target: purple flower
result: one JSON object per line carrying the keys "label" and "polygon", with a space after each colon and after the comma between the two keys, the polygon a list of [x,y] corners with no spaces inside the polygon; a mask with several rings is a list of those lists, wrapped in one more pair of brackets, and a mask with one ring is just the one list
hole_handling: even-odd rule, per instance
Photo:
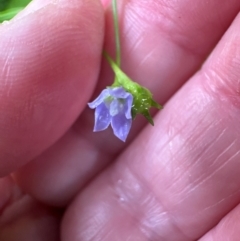
{"label": "purple flower", "polygon": [[92,102],[88,103],[89,107],[93,109],[96,108],[95,113],[95,120],[94,131],[101,131],[107,129],[111,122],[112,128],[115,136],[116,136],[120,139],[125,142],[131,127],[132,122],[131,107],[132,109],[133,98],[132,94],[126,92],[123,87],[116,87],[104,89],[98,97]]}

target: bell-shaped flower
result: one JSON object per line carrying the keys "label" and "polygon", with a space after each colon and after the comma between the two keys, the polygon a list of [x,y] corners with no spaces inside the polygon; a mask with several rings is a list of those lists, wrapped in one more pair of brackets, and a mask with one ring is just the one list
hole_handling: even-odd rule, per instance
{"label": "bell-shaped flower", "polygon": [[132,123],[132,115],[131,111],[133,102],[133,96],[122,87],[110,87],[103,90],[99,96],[92,102],[88,104],[90,108],[95,109],[95,121],[94,130],[95,132],[100,131],[107,129],[110,124],[111,124],[115,136],[116,136],[120,139],[125,142],[130,130]]}

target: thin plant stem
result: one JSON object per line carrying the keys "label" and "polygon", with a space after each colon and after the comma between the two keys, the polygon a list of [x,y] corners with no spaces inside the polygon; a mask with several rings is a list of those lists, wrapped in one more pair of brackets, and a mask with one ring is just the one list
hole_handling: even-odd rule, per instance
{"label": "thin plant stem", "polygon": [[121,64],[121,51],[120,42],[119,25],[118,17],[117,4],[117,0],[112,0],[113,13],[114,23],[115,38],[116,46],[116,63],[119,68]]}

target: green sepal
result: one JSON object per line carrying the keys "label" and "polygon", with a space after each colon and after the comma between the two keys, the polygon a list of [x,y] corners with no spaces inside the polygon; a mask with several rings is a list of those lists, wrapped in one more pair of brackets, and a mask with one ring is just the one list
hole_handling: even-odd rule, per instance
{"label": "green sepal", "polygon": [[163,107],[153,100],[151,92],[147,89],[143,87],[129,78],[118,66],[106,52],[104,52],[104,55],[109,63],[115,74],[115,79],[113,85],[110,87],[123,87],[125,90],[133,95],[132,117],[133,119],[135,118],[137,114],[141,114],[147,119],[150,124],[154,125],[153,119],[152,118],[149,112],[150,107],[154,107],[158,109],[163,109],[161,108]]}

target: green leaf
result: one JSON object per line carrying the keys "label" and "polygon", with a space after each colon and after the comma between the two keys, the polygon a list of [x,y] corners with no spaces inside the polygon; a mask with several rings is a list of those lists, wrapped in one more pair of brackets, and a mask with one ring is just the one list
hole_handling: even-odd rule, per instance
{"label": "green leaf", "polygon": [[24,8],[18,7],[20,8],[13,8],[3,11],[0,12],[0,22],[7,21],[5,20],[10,20],[12,18],[19,12]]}
{"label": "green leaf", "polygon": [[135,118],[137,114],[141,114],[148,120],[150,124],[154,125],[152,118],[149,112],[150,107],[154,107],[158,109],[163,109],[161,108],[163,107],[153,100],[151,92],[147,89],[143,87],[129,78],[118,66],[105,51],[104,55],[109,63],[115,74],[115,80],[112,86],[110,87],[119,87],[121,86],[125,88],[125,90],[132,94],[133,96],[132,117]]}
{"label": "green leaf", "polygon": [[7,4],[8,8],[22,7],[24,7],[30,2],[32,1],[30,0],[8,0],[8,6]]}
{"label": "green leaf", "polygon": [[2,11],[6,9],[9,3],[9,0],[0,0],[0,11]]}
{"label": "green leaf", "polygon": [[2,22],[6,20],[10,20],[12,18],[26,6],[32,0],[0,0],[0,22]]}

